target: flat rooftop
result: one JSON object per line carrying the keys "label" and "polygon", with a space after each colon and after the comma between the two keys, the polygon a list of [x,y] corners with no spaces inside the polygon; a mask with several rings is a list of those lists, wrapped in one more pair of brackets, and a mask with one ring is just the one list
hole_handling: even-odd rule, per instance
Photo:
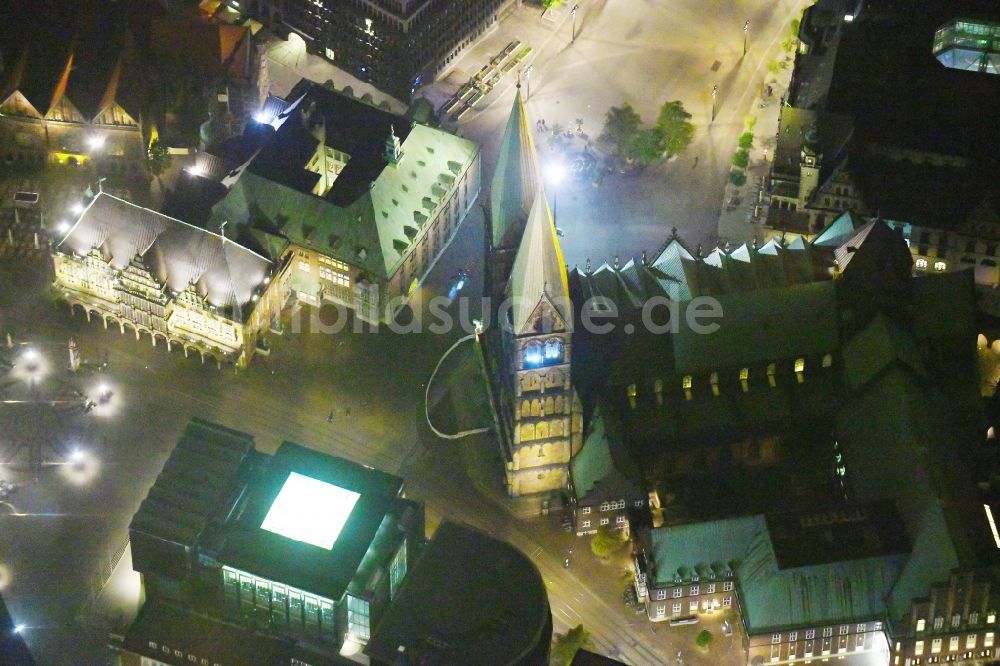
{"label": "flat rooftop", "polygon": [[552,629],[551,613],[543,580],[533,563],[522,553],[509,544],[492,538],[473,528],[446,522],[440,526],[429,545],[405,578],[392,605],[387,610],[365,650],[372,659],[385,663],[399,663],[404,654],[410,663],[432,666],[458,664],[466,666],[542,663],[548,655]]}

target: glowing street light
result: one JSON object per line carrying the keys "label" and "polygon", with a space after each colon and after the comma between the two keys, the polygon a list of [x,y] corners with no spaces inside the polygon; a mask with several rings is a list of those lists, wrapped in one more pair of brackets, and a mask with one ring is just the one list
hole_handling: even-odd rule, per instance
{"label": "glowing street light", "polygon": [[546,177],[553,186],[552,190],[553,196],[553,224],[557,227],[557,198],[558,186],[565,180],[567,171],[565,166],[561,161],[549,163],[546,169]]}
{"label": "glowing street light", "polygon": [[80,215],[84,210],[84,205],[80,202],[74,202],[70,207],[70,211],[75,215]]}
{"label": "glowing street light", "polygon": [[67,233],[69,230],[69,224],[65,221],[60,221],[57,225],[56,229],[57,229],[58,233],[63,234]]}

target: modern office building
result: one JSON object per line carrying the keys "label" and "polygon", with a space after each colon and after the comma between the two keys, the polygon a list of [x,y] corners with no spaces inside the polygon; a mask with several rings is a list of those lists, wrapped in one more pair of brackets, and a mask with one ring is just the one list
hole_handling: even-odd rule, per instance
{"label": "modern office building", "polygon": [[358,318],[375,323],[391,318],[420,284],[473,205],[480,188],[480,156],[478,145],[443,131],[427,127],[304,80],[293,89],[286,100],[270,98],[254,126],[242,137],[223,144],[208,171],[224,185],[223,196],[213,207],[207,226],[213,229],[229,223],[233,235],[277,263],[290,266],[287,293],[312,306],[329,301],[353,308]]}
{"label": "modern office building", "polygon": [[[223,624],[227,623],[288,640],[300,651],[314,651],[317,659],[360,651],[396,593],[424,538],[423,506],[402,497],[402,479],[286,442],[271,456],[254,451],[252,437],[195,419],[188,427],[132,521],[130,529],[134,569],[141,574],[147,598],[182,607]],[[175,647],[151,637],[139,651],[156,660],[159,648],[148,647],[149,640]]]}
{"label": "modern office building", "polygon": [[303,40],[309,52],[323,57],[359,79],[369,82],[406,102],[421,83],[429,83],[456,58],[496,23],[503,9],[512,4],[511,0],[467,0],[460,2],[445,0],[370,0],[348,3],[330,0],[230,0],[230,6],[247,13],[281,36],[296,35]]}
{"label": "modern office building", "polygon": [[161,341],[169,351],[173,346],[218,362],[246,366],[280,311],[287,272],[263,257],[220,234],[213,233],[100,192],[52,251],[57,294],[75,312],[81,310],[89,321],[93,315],[99,317],[106,327],[116,325],[124,335],[127,328],[139,339],[146,334],[154,346]]}

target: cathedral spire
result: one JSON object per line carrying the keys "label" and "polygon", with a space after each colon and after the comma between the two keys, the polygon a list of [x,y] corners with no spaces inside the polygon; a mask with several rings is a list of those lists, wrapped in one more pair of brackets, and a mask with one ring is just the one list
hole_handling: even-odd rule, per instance
{"label": "cathedral spire", "polygon": [[514,263],[507,291],[512,301],[512,318],[515,335],[525,331],[531,317],[542,299],[548,300],[562,320],[567,331],[572,330],[572,309],[570,301],[566,267],[549,207],[543,189],[539,187],[535,197]]}
{"label": "cathedral spire", "polygon": [[534,198],[541,181],[537,155],[520,89],[517,90],[501,146],[496,170],[491,184],[490,199],[493,234],[493,248],[517,247],[520,228],[531,209]]}

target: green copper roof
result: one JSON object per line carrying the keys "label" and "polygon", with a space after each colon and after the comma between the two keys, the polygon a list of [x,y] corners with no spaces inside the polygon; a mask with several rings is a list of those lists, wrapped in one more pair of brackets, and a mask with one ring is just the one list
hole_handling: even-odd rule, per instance
{"label": "green copper roof", "polygon": [[766,524],[763,516],[754,516],[658,528],[651,530],[653,554],[656,564],[656,583],[669,584],[676,580],[691,581],[694,574],[707,579],[712,572],[720,578],[734,570],[738,561],[744,557],[755,537],[762,534],[766,537]]}
{"label": "green copper roof", "polygon": [[605,431],[603,418],[598,409],[591,421],[590,431],[579,454],[572,459],[571,466],[574,493],[577,499],[584,497],[594,486],[599,481],[611,474],[615,469]]}
{"label": "green copper roof", "polygon": [[813,626],[843,621],[883,617],[886,609],[885,600],[899,575],[903,557],[896,555],[827,563],[811,566],[779,570],[770,535],[765,531],[755,535],[737,571],[743,603],[744,622],[750,635],[791,626]]}
{"label": "green copper roof", "polygon": [[517,228],[529,213],[540,183],[540,171],[535,147],[522,98],[518,89],[501,145],[499,157],[490,192],[494,247],[514,247],[517,243]]}
{"label": "green copper roof", "polygon": [[573,314],[570,300],[566,267],[545,193],[540,187],[534,201],[514,263],[507,291],[512,299],[512,316],[514,331],[519,334],[525,332],[529,320],[539,304],[544,299],[548,300],[560,315],[567,330],[572,330]]}
{"label": "green copper roof", "polygon": [[386,166],[368,190],[349,206],[341,207],[321,198],[272,181],[248,171],[237,180],[226,197],[213,208],[211,224],[218,225],[225,221],[262,228],[300,245],[363,268],[382,278],[391,276],[423,233],[426,223],[433,220],[454,194],[456,184],[478,156],[478,146],[472,142],[422,125],[414,125],[402,145],[403,156],[399,164]]}

